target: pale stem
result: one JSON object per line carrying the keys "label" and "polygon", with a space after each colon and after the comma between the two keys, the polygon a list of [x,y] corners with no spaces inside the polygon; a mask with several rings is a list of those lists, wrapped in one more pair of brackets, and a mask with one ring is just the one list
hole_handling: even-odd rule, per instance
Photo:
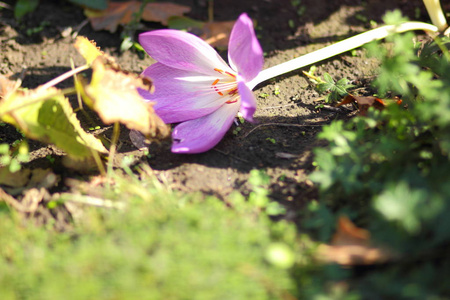
{"label": "pale stem", "polygon": [[439,0],[423,0],[424,3],[431,20],[434,25],[437,26],[440,32],[444,31],[448,26],[442,9]]}
{"label": "pale stem", "polygon": [[397,25],[387,25],[362,33],[347,39],[291,60],[269,68],[262,71],[251,81],[246,84],[252,89],[261,82],[298,69],[310,65],[356,48],[373,41],[385,38],[394,33],[398,33],[415,30],[421,30],[433,32],[437,32],[438,28],[435,26],[430,24],[419,22],[407,22]]}
{"label": "pale stem", "polygon": [[41,86],[38,88],[45,89],[52,87],[61,82],[78,73],[88,69],[89,67],[88,65],[84,65],[77,68],[71,70],[55,78]]}
{"label": "pale stem", "polygon": [[113,132],[110,149],[109,156],[108,167],[108,171],[107,171],[109,176],[112,176],[114,160],[114,157],[116,152],[118,139],[119,139],[120,131],[120,124],[117,122],[115,122],[113,126]]}

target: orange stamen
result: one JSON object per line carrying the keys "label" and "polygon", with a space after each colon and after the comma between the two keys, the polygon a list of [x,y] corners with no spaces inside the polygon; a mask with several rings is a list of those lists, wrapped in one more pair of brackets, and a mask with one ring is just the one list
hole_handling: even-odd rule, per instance
{"label": "orange stamen", "polygon": [[236,94],[237,91],[236,87],[235,89],[229,90],[228,93],[230,95],[232,95]]}
{"label": "orange stamen", "polygon": [[225,73],[230,76],[234,78],[235,78],[237,77],[233,74],[226,71]]}

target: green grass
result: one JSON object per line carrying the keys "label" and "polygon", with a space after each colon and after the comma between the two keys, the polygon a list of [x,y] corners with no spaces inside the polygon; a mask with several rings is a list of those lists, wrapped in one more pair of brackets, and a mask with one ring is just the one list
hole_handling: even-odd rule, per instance
{"label": "green grass", "polygon": [[[293,255],[299,249],[294,226],[285,222],[275,223],[264,213],[237,196],[232,208],[220,200],[199,195],[182,195],[155,187],[150,183],[120,179],[121,183],[113,189],[105,189],[105,196],[127,203],[127,207],[121,210],[85,207],[81,218],[72,229],[65,232],[57,232],[49,226],[35,226],[33,220],[25,221],[13,212],[3,210],[0,217],[0,294],[2,299],[279,299],[283,295],[299,293],[287,266],[282,263],[283,255]],[[269,248],[280,244],[287,249],[280,257],[270,257]]]}

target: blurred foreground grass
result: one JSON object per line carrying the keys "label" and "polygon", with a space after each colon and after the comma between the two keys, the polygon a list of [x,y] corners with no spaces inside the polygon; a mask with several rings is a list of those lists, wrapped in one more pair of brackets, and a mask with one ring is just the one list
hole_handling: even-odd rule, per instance
{"label": "blurred foreground grass", "polygon": [[126,203],[126,208],[122,210],[90,207],[83,207],[73,227],[63,232],[55,232],[50,223],[46,226],[36,226],[32,220],[25,220],[16,213],[3,208],[0,213],[0,299],[261,299],[280,298],[297,293],[297,287],[290,275],[289,269],[294,263],[294,252],[299,251],[294,225],[283,222],[272,222],[264,212],[237,195],[227,204],[215,198],[206,198],[201,195],[184,195],[169,191],[163,187],[155,187],[152,178],[147,182],[117,176],[115,187],[103,190],[104,196],[112,200]]}

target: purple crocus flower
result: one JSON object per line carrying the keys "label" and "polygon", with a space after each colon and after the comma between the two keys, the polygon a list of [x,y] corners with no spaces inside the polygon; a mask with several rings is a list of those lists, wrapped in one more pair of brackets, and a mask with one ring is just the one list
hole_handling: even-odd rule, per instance
{"label": "purple crocus flower", "polygon": [[173,141],[172,152],[179,153],[200,153],[211,149],[221,140],[231,126],[236,115],[240,111],[244,118],[249,121],[253,121],[253,115],[256,109],[256,99],[247,83],[257,76],[263,66],[263,53],[254,31],[252,21],[246,14],[242,14],[236,22],[230,34],[228,59],[230,64],[229,67],[213,48],[201,39],[191,34],[182,31],[166,29],[147,32],[139,36],[140,43],[149,55],[154,58],[157,62],[146,69],[143,74],[151,78],[155,87],[154,94],[140,89],[141,96],[145,99],[156,102],[154,109],[165,123],[180,123],[174,129],[172,135]]}

